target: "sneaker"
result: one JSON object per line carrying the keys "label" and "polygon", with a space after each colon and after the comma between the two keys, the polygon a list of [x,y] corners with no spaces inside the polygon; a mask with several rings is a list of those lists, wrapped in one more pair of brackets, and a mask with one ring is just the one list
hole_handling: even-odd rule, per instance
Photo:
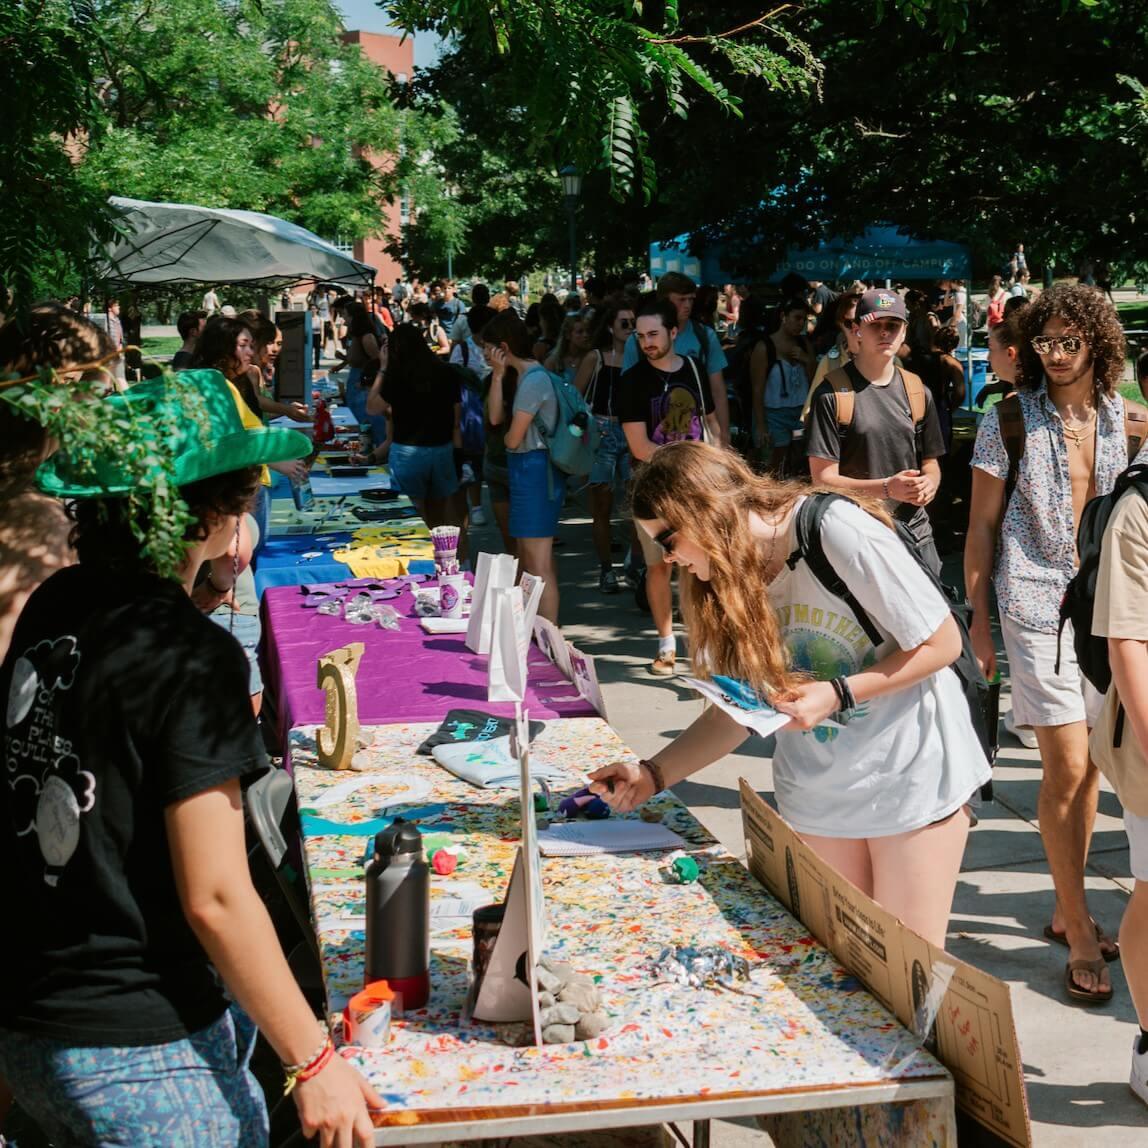
{"label": "sneaker", "polygon": [[1148,1052],[1140,1053],[1137,1050],[1139,1042],[1139,1033],[1134,1038],[1129,1083],[1134,1094],[1146,1104],[1148,1104]]}
{"label": "sneaker", "polygon": [[672,651],[665,651],[659,653],[650,665],[649,669],[652,674],[658,676],[673,676],[676,672],[676,654]]}
{"label": "sneaker", "polygon": [[1004,722],[1005,730],[1018,740],[1024,748],[1034,749],[1038,748],[1037,738],[1034,731],[1030,727],[1026,728],[1018,727],[1015,723],[1011,709],[1005,714]]}
{"label": "sneaker", "polygon": [[602,571],[600,575],[598,586],[600,592],[606,594],[611,594],[618,593],[621,588],[621,585],[617,574],[613,567]]}
{"label": "sneaker", "polygon": [[476,506],[471,509],[469,513],[469,521],[472,526],[481,527],[487,525],[487,519],[484,511],[481,506]]}

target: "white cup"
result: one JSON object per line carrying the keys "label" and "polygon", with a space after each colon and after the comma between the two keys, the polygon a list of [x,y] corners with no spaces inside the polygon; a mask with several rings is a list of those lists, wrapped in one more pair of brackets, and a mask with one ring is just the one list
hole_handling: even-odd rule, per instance
{"label": "white cup", "polygon": [[456,619],[463,617],[463,604],[466,585],[466,579],[463,573],[440,576],[439,580],[440,592],[440,617]]}

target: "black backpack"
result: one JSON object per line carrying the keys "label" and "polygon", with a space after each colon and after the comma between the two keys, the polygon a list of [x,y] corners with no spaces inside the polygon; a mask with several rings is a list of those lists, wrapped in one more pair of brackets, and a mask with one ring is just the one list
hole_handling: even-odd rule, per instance
{"label": "black backpack", "polygon": [[1079,565],[1076,573],[1069,583],[1061,603],[1055,672],[1060,673],[1061,640],[1065,624],[1071,620],[1074,630],[1074,650],[1081,673],[1101,693],[1107,692],[1111,679],[1107,637],[1092,636],[1095,591],[1105,530],[1118,500],[1129,488],[1135,488],[1143,498],[1148,499],[1148,464],[1138,464],[1129,467],[1118,476],[1111,492],[1091,499],[1083,509],[1077,535]]}
{"label": "black backpack", "polygon": [[[821,529],[824,516],[835,500],[849,501],[844,496],[830,493],[810,494],[798,509],[795,522],[797,547],[786,561],[791,570],[803,558],[813,574],[826,590],[846,603],[875,647],[880,645],[885,639],[830,562],[821,544]],[[894,519],[894,530],[908,551],[947,603],[961,636],[961,653],[950,666],[960,681],[976,736],[989,762],[994,760],[995,748],[986,718],[990,689],[973,651],[965,618],[953,604],[944,586],[923,559],[911,534],[903,523]],[[991,799],[991,782],[981,789],[986,799]]]}

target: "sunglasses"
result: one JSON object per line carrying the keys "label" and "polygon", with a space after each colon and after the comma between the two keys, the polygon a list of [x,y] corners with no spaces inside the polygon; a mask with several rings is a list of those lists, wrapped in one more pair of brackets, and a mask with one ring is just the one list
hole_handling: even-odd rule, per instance
{"label": "sunglasses", "polygon": [[635,319],[619,318],[616,323],[623,329],[632,329],[635,325]]}
{"label": "sunglasses", "polygon": [[653,539],[656,544],[661,547],[667,555],[672,555],[674,550],[673,536],[677,533],[676,528],[668,528],[658,533]]}
{"label": "sunglasses", "polygon": [[1071,356],[1079,352],[1084,345],[1084,340],[1081,336],[1070,336],[1055,337],[1039,336],[1031,339],[1031,345],[1034,351],[1040,356],[1047,356],[1058,348],[1066,355]]}

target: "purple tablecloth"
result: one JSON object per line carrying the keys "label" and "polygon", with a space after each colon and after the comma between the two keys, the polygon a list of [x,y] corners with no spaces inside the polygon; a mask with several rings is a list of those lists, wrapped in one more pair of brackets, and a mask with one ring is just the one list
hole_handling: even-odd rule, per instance
{"label": "purple tablecloth", "polygon": [[[390,602],[403,617],[398,631],[380,629],[377,625],[358,625],[302,607],[303,595],[299,587],[271,587],[263,596],[263,668],[267,685],[278,697],[279,727],[283,740],[292,726],[323,723],[325,716],[324,694],[316,685],[317,658],[322,654],[356,640],[366,644],[357,675],[359,719],[363,724],[382,725],[406,722],[440,721],[451,707],[477,707],[499,715],[513,715],[513,704],[487,703],[487,660],[466,649],[463,635],[426,635],[413,615],[414,599],[409,589]],[[531,645],[528,661],[528,692],[524,703],[533,719],[545,719],[596,716],[595,711],[536,646]]]}

